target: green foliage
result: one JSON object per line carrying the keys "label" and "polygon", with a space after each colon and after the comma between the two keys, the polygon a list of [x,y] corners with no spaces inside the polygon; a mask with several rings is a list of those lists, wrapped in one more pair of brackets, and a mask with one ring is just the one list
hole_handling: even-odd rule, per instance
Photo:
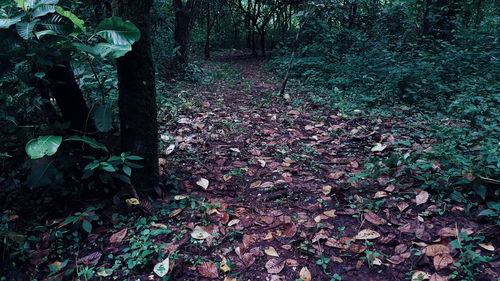
{"label": "green foliage", "polygon": [[478,267],[479,264],[492,261],[493,257],[483,256],[480,252],[476,251],[477,247],[477,243],[481,243],[485,238],[482,236],[470,236],[465,232],[460,232],[457,239],[450,242],[450,245],[460,252],[459,259],[454,265],[457,269],[450,275],[450,279],[453,279],[460,275],[463,276],[461,280],[466,281],[475,281],[480,270]]}
{"label": "green foliage", "polygon": [[31,159],[39,159],[45,156],[50,156],[54,155],[57,151],[59,147],[62,142],[62,136],[42,136],[35,139],[31,140],[27,143],[26,148],[26,152]]}
{"label": "green foliage", "polygon": [[[498,141],[500,134],[499,87],[500,71],[498,40],[498,21],[485,21],[483,25],[467,26],[456,23],[452,36],[445,37],[422,36],[422,30],[416,29],[419,10],[418,3],[385,3],[376,15],[361,9],[359,26],[349,28],[331,21],[342,10],[334,9],[324,12],[313,9],[301,34],[300,44],[292,68],[292,86],[308,94],[312,103],[320,108],[327,105],[332,109],[351,114],[355,110],[365,110],[374,114],[393,115],[412,120],[425,130],[406,129],[403,134],[412,136],[413,141],[397,142],[392,153],[371,158],[365,165],[367,172],[357,177],[387,175],[394,177],[402,184],[414,181],[422,187],[433,189],[456,200],[474,193],[484,200],[490,196],[498,196],[497,188],[500,171]],[[281,54],[273,57],[269,66],[284,74],[290,60],[287,56],[295,46],[289,45]],[[411,149],[416,145],[422,149]]]}

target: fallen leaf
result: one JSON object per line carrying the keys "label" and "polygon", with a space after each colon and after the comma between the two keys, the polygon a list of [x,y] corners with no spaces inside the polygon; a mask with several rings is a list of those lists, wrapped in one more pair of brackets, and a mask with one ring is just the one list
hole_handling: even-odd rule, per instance
{"label": "fallen leaf", "polygon": [[238,219],[234,219],[230,221],[229,221],[227,225],[230,227],[231,226],[233,226],[239,223],[241,221]]}
{"label": "fallen leaf", "polygon": [[271,246],[266,248],[265,247],[264,251],[267,255],[275,257],[279,257],[279,255],[275,249],[275,248]]}
{"label": "fallen leaf", "polygon": [[99,268],[98,272],[97,270],[97,275],[100,277],[108,277],[112,275],[113,273],[113,269],[109,268]]}
{"label": "fallen leaf", "polygon": [[450,278],[446,277],[440,275],[436,273],[435,273],[430,277],[430,281],[448,281],[449,279]]}
{"label": "fallen leaf", "polygon": [[425,255],[432,257],[439,255],[447,255],[450,253],[450,249],[445,245],[441,244],[434,244],[432,245],[428,245],[424,250]]}
{"label": "fallen leaf", "polygon": [[331,193],[332,187],[333,186],[327,185],[325,186],[323,186],[322,189],[323,194],[327,195]]}
{"label": "fallen leaf", "polygon": [[174,217],[180,214],[183,210],[184,209],[174,209],[176,210],[172,210],[169,216],[170,217]]}
{"label": "fallen leaf", "polygon": [[188,124],[192,122],[190,119],[186,118],[182,118],[178,120],[177,123],[182,124]]}
{"label": "fallen leaf", "polygon": [[130,199],[126,199],[125,201],[128,206],[139,205],[140,203],[139,199],[135,198],[128,198]]}
{"label": "fallen leaf", "polygon": [[323,212],[324,215],[328,217],[333,218],[337,216],[335,213],[335,210],[331,210]]}
{"label": "fallen leaf", "polygon": [[429,193],[425,191],[422,191],[416,196],[415,201],[416,199],[416,204],[417,206],[423,204],[427,202],[429,198]]}
{"label": "fallen leaf", "polygon": [[446,267],[454,262],[452,257],[451,256],[447,254],[442,254],[444,255],[440,255],[434,256],[433,261],[434,266],[437,271],[446,268]]}
{"label": "fallen leaf", "polygon": [[384,224],[384,222],[381,217],[374,213],[375,212],[370,211],[366,213],[365,212],[364,216],[366,220],[375,225],[380,225]]}
{"label": "fallen leaf", "polygon": [[170,268],[170,264],[169,257],[168,257],[161,262],[156,264],[153,269],[154,273],[160,277],[162,277],[169,273]]}
{"label": "fallen leaf", "polygon": [[218,271],[216,266],[215,263],[211,262],[202,262],[198,267],[198,271],[203,277],[212,278],[218,278]]}
{"label": "fallen leaf", "polygon": [[454,228],[446,227],[439,230],[438,235],[442,237],[455,237],[457,234],[458,230]]}
{"label": "fallen leaf", "polygon": [[78,260],[77,259],[77,264],[81,264],[88,265],[96,264],[100,259],[102,255],[103,254],[99,252],[95,252],[93,253],[88,255]]}
{"label": "fallen leaf", "polygon": [[266,268],[268,273],[272,274],[276,274],[281,272],[283,269],[285,265],[285,260],[277,258],[273,258],[266,262],[265,267]]}
{"label": "fallen leaf", "polygon": [[206,239],[211,236],[210,233],[209,233],[199,226],[196,226],[192,233],[191,232],[191,237],[198,240],[202,240]]}
{"label": "fallen leaf", "polygon": [[120,231],[115,233],[109,238],[109,242],[112,243],[117,243],[122,242],[126,235],[128,230],[129,229],[125,228],[121,230]]}
{"label": "fallen leaf", "polygon": [[398,208],[400,212],[402,212],[408,208],[409,206],[410,205],[406,202],[402,201],[403,202],[399,202],[397,205],[397,209]]}
{"label": "fallen leaf", "polygon": [[231,269],[227,263],[227,259],[224,257],[223,257],[221,262],[220,265],[220,269],[224,272],[229,272]]}
{"label": "fallen leaf", "polygon": [[175,145],[173,144],[169,145],[165,150],[165,154],[168,155],[172,153],[175,149]]}
{"label": "fallen leaf", "polygon": [[175,197],[174,195],[174,200],[181,200],[189,198],[187,197],[189,196],[181,195],[176,195]]}
{"label": "fallen leaf", "polygon": [[387,192],[383,191],[378,191],[374,194],[374,198],[383,198],[388,196]]}
{"label": "fallen leaf", "polygon": [[303,267],[300,271],[299,275],[302,280],[305,281],[311,281],[312,279],[311,273],[307,267]]}
{"label": "fallen leaf", "polygon": [[374,147],[372,147],[371,151],[374,152],[380,152],[384,151],[387,147],[387,145],[384,145],[380,143],[376,143]]}
{"label": "fallen leaf", "polygon": [[488,251],[493,251],[491,252],[495,251],[495,246],[494,248],[493,244],[489,243],[479,243],[478,245],[482,248]]}
{"label": "fallen leaf", "polygon": [[354,239],[359,240],[372,240],[380,237],[381,235],[377,232],[373,230],[369,229],[363,229],[365,230],[361,230],[354,238]]}
{"label": "fallen leaf", "polygon": [[430,279],[430,275],[428,273],[421,271],[414,271],[414,273],[412,275],[411,281],[418,281]]}
{"label": "fallen leaf", "polygon": [[204,189],[206,190],[207,189],[209,185],[209,181],[208,180],[204,178],[201,178],[195,183]]}

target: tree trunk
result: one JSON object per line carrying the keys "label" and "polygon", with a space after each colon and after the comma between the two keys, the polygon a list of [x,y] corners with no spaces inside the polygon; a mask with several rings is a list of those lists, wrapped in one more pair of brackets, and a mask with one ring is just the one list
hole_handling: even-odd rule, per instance
{"label": "tree trunk", "polygon": [[176,67],[188,63],[189,59],[189,53],[191,37],[192,25],[192,21],[194,16],[188,7],[186,7],[190,5],[189,2],[185,5],[182,2],[182,0],[173,0],[173,5],[175,12],[175,21],[174,40],[176,44],[179,49],[179,54],[175,56],[174,61]]}
{"label": "tree trunk", "polygon": [[204,51],[205,58],[208,59],[210,58],[210,44],[211,26],[212,28],[210,21],[210,4],[208,1],[207,5],[206,22],[206,37]]}
{"label": "tree trunk", "polygon": [[135,171],[132,175],[133,185],[140,191],[150,191],[159,184],[158,149],[158,131],[156,98],[154,69],[151,48],[151,34],[150,11],[152,4],[152,0],[118,0],[118,15],[136,25],[141,31],[141,39],[133,45],[132,51],[117,60],[119,96],[119,108],[121,139],[122,150],[145,158],[142,162],[143,168]]}
{"label": "tree trunk", "polygon": [[263,28],[260,32],[259,30],[260,41],[260,45],[262,56],[263,57],[267,56],[266,55],[265,48],[265,31]]}
{"label": "tree trunk", "polygon": [[351,29],[354,27],[356,15],[357,15],[357,3],[352,3],[350,7],[349,21],[348,28]]}
{"label": "tree trunk", "polygon": [[89,127],[89,119],[90,121],[89,111],[82,93],[77,83],[69,62],[62,62],[64,63],[57,64],[51,67],[47,74],[49,82],[49,89],[57,104],[61,112],[63,122],[70,122],[70,129],[71,129],[81,132],[86,132]]}
{"label": "tree trunk", "polygon": [[257,56],[256,46],[256,42],[255,33],[253,26],[251,25],[250,27],[251,41],[252,56]]}

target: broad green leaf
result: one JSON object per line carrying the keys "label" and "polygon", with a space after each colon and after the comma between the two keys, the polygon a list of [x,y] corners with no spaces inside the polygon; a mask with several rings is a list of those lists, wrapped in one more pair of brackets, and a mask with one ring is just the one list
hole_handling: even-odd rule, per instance
{"label": "broad green leaf", "polygon": [[35,139],[30,140],[27,144],[25,148],[26,152],[31,159],[39,159],[45,156],[50,156],[54,155],[57,151],[59,147],[62,142],[62,136],[42,136]]}
{"label": "broad green leaf", "polygon": [[63,8],[59,6],[55,6],[55,11],[62,16],[68,18],[74,25],[77,28],[81,31],[84,32],[86,32],[86,28],[84,25],[85,22],[81,19],[71,12],[63,9]]}
{"label": "broad green leaf", "polygon": [[136,42],[140,39],[140,32],[138,28],[132,23],[124,20],[118,17],[112,17],[104,20],[97,26],[96,33],[98,35],[105,39],[108,43],[116,45],[131,45]]}
{"label": "broad green leaf", "polygon": [[4,18],[0,19],[0,28],[8,29],[11,26],[15,24],[16,24],[21,21],[22,17],[18,16],[20,17],[10,18]]}
{"label": "broad green leaf", "polygon": [[41,17],[46,15],[50,13],[54,13],[55,11],[55,6],[53,5],[41,4],[43,5],[37,5],[37,7],[33,10],[32,15],[35,18]]}
{"label": "broad green leaf", "polygon": [[35,35],[37,39],[40,39],[47,35],[57,35],[57,33],[52,30],[43,30],[41,31],[35,32]]}
{"label": "broad green leaf", "polygon": [[100,43],[93,47],[96,54],[102,57],[105,57],[109,55],[114,58],[118,58],[123,56],[127,53],[132,50],[132,49],[131,45],[118,45],[106,43]]}
{"label": "broad green leaf", "polygon": [[84,220],[82,221],[82,225],[83,231],[84,229],[87,233],[91,233],[92,229],[92,226],[90,222],[86,220]]}
{"label": "broad green leaf", "polygon": [[93,116],[96,128],[101,132],[108,132],[112,127],[112,109],[110,105],[108,104],[105,104],[97,106],[93,112]]}
{"label": "broad green leaf", "polygon": [[103,144],[99,142],[94,139],[88,137],[82,136],[71,136],[65,138],[64,141],[80,141],[85,143],[94,148],[103,150],[107,152],[109,152],[108,151],[107,147]]}
{"label": "broad green leaf", "polygon": [[35,21],[27,22],[19,22],[16,24],[16,28],[17,32],[21,38],[25,39],[29,39],[34,35],[33,33],[34,29],[38,23],[40,21],[38,20],[33,20]]}

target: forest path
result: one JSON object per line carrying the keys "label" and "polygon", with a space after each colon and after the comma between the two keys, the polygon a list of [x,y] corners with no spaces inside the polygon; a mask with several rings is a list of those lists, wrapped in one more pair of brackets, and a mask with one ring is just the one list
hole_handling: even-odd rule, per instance
{"label": "forest path", "polygon": [[[380,177],[376,180],[347,181],[350,177],[360,172],[366,158],[381,152],[371,148],[378,144],[395,142],[393,134],[403,120],[374,120],[369,117],[350,117],[315,107],[298,97],[291,103],[273,94],[279,87],[279,81],[272,79],[273,75],[264,69],[261,61],[242,56],[216,58],[203,67],[213,78],[209,84],[180,86],[176,95],[186,98],[185,103],[173,118],[173,122],[163,124],[162,130],[167,143],[176,143],[175,151],[161,159],[163,175],[180,179],[177,189],[180,193],[171,216],[180,223],[179,234],[184,229],[191,233],[196,226],[202,226],[202,239],[183,243],[179,250],[185,262],[178,262],[172,274],[173,280],[300,280],[299,272],[311,273],[313,280],[404,280],[416,270],[426,272],[436,280],[451,273],[449,260],[437,261],[432,256],[420,254],[428,245],[439,244],[440,239],[451,240],[457,228],[478,229],[477,224],[448,212],[440,216],[442,204],[428,198],[427,192],[404,186],[394,186],[388,178]],[[230,270],[223,265],[225,259],[230,266]]]}

